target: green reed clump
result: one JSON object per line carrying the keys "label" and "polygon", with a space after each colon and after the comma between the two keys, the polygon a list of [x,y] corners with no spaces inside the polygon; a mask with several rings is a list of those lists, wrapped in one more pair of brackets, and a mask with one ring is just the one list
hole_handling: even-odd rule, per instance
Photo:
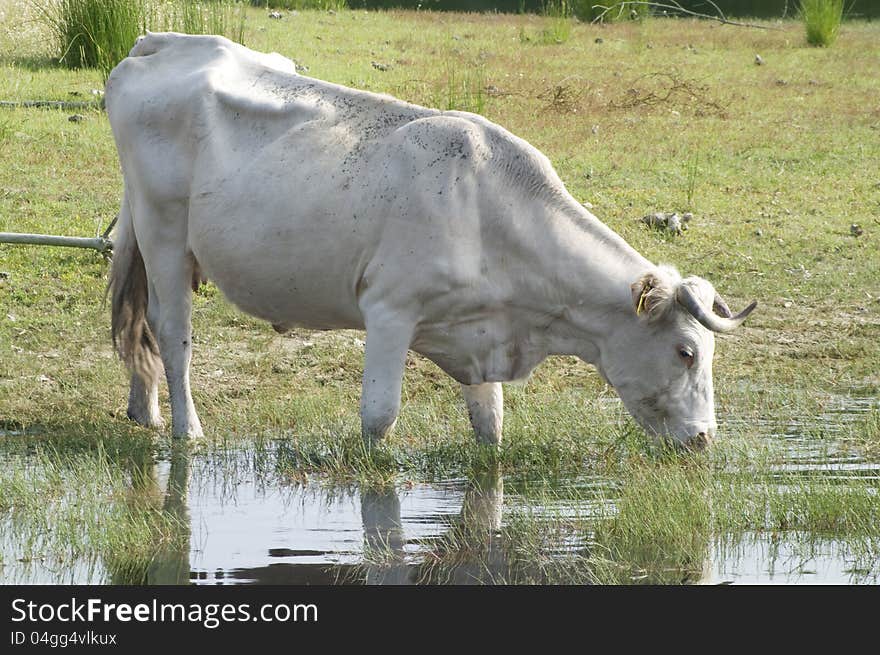
{"label": "green reed clump", "polygon": [[98,68],[109,72],[118,61],[125,57],[137,38],[146,29],[147,7],[145,0],[61,0],[56,5],[42,9],[43,18],[51,28],[60,50],[60,60],[67,68]]}
{"label": "green reed clump", "polygon": [[398,96],[410,102],[443,110],[465,111],[480,114],[485,114],[488,102],[487,83],[484,68],[480,63],[474,64],[458,61],[448,58],[445,64],[445,74],[434,81],[409,80],[397,86],[394,91]]}
{"label": "green reed clump", "polygon": [[154,0],[60,0],[57,4],[39,8],[43,21],[48,25],[57,44],[60,62],[68,68],[98,68],[106,79],[112,69],[128,54],[138,37],[147,31],[174,31],[192,34],[219,34],[242,43],[245,17],[243,4],[229,0],[173,0],[169,2],[158,2]]}
{"label": "green reed clump", "polygon": [[190,34],[212,34],[225,36],[236,42],[243,43],[245,15],[244,6],[231,0],[211,0],[207,1],[189,0],[176,0],[160,7],[155,20],[161,26],[163,31],[175,31]]}
{"label": "green reed clump", "polygon": [[483,114],[486,108],[485,75],[482,67],[461,70],[453,62],[448,62],[445,84],[436,91],[432,105],[439,108]]}
{"label": "green reed clump", "polygon": [[500,502],[502,490],[499,485],[472,497],[471,489],[466,492],[461,514],[452,520],[450,530],[432,545],[431,552],[422,559],[419,572],[424,581],[436,583],[469,581],[510,584],[588,584],[679,583],[697,581],[703,576],[711,544],[711,526],[708,473],[703,461],[691,462],[683,467],[651,460],[633,467],[633,477],[603,490],[562,488],[546,484],[536,491],[521,490],[528,502],[524,505],[504,509],[502,526],[500,511],[496,520],[487,509],[493,500]]}
{"label": "green reed clump", "polygon": [[572,8],[569,0],[547,0],[542,12],[549,20],[549,26],[543,29],[538,35],[537,41],[542,44],[561,44],[567,42],[571,36],[572,26]]}
{"label": "green reed clump", "polygon": [[880,405],[869,411],[864,418],[849,425],[844,439],[847,444],[864,457],[875,458],[880,456]]}
{"label": "green reed clump", "polygon": [[[576,405],[567,393],[543,402],[524,401],[527,394],[511,390],[508,402],[522,402],[516,413],[510,413],[502,443],[498,449],[477,445],[464,412],[449,414],[448,405],[409,406],[392,434],[367,452],[360,435],[357,415],[353,413],[337,418],[314,414],[324,405],[316,400],[296,399],[289,404],[299,409],[292,421],[300,426],[291,432],[271,433],[268,441],[276,451],[279,473],[287,477],[320,474],[337,481],[390,481],[401,475],[414,479],[437,480],[462,476],[472,468],[498,463],[512,471],[534,470],[549,478],[558,478],[578,473],[588,467],[597,470],[615,469],[619,460],[631,452],[644,453],[648,445],[644,437],[628,422],[610,429],[602,424],[612,413],[592,404]],[[212,450],[234,449],[243,445],[237,439],[225,443],[213,443]]]}
{"label": "green reed clump", "polygon": [[806,29],[807,42],[812,45],[825,47],[832,45],[837,38],[843,15],[844,4],[843,0],[801,0],[799,13]]}
{"label": "green reed clump", "polygon": [[832,476],[801,476],[795,473],[750,478],[744,475],[722,476],[715,482],[713,493],[713,523],[718,534],[730,534],[748,531],[794,531],[840,538],[870,537],[880,546],[880,500],[875,483],[867,477],[843,481],[837,480]]}

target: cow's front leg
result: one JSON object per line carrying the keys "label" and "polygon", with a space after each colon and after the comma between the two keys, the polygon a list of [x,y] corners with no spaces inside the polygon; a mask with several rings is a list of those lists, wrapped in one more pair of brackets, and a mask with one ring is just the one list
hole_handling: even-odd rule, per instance
{"label": "cow's front leg", "polygon": [[368,446],[372,446],[392,430],[396,422],[400,407],[400,398],[405,362],[413,331],[412,326],[398,320],[368,321],[365,350],[365,359],[360,407],[363,439]]}
{"label": "cow's front leg", "polygon": [[192,332],[191,319],[192,307],[191,286],[193,262],[190,255],[164,257],[160,262],[152,281],[158,296],[159,310],[157,336],[169,390],[172,414],[172,436],[202,437],[203,431],[191,397],[189,373],[192,351]]}
{"label": "cow's front leg", "polygon": [[462,385],[462,390],[468,409],[471,424],[475,432],[478,443],[489,445],[499,445],[502,437],[503,417],[503,395],[501,382],[491,382],[474,385]]}

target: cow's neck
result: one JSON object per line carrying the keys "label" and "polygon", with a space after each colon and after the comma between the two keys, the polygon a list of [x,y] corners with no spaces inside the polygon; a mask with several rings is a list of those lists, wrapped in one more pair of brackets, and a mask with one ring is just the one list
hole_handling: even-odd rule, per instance
{"label": "cow's neck", "polygon": [[534,347],[550,355],[576,355],[589,362],[599,364],[603,343],[609,334],[620,328],[622,321],[636,320],[632,307],[630,285],[654,266],[571,197],[553,208],[553,220],[542,222],[545,234],[535,243],[552,244],[552,256],[536,256],[533,261],[543,262],[531,278],[523,302],[549,312],[549,316],[534,312],[530,339]]}

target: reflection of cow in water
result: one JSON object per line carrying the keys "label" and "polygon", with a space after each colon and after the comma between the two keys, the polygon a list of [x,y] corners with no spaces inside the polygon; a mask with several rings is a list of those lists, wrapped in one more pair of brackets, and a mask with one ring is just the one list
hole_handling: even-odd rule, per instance
{"label": "reflection of cow in water", "polygon": [[[492,581],[479,573],[486,568],[486,558],[498,562],[498,571],[503,568],[496,532],[500,529],[503,493],[503,480],[496,470],[474,478],[466,489],[460,514],[451,523],[449,533],[437,541],[437,547],[444,548],[454,543],[468,544],[467,553],[481,553],[480,561],[462,562],[442,573],[442,578],[434,579],[439,570],[432,572],[421,565],[405,561],[404,554],[407,541],[402,527],[399,494],[393,488],[363,489],[360,494],[366,564],[281,563],[268,566],[226,571],[223,575],[231,582],[248,582],[254,584],[405,584],[446,582],[461,584]],[[194,576],[190,564],[190,516],[187,500],[190,462],[187,443],[174,441],[167,480],[163,486],[156,465],[150,457],[129,465],[129,474],[135,491],[132,502],[142,503],[147,497],[182,531],[158,545],[150,564],[134,565],[129,561],[107,554],[104,559],[112,584],[163,585],[189,583]]]}
{"label": "reflection of cow in water", "polygon": [[143,460],[129,464],[129,473],[133,486],[132,503],[153,502],[155,508],[160,510],[174,531],[157,544],[155,553],[148,564],[136,565],[129,561],[114,557],[112,553],[105,555],[104,562],[110,573],[110,583],[117,585],[174,585],[187,584],[190,578],[190,521],[187,500],[189,473],[189,460],[188,445],[184,443],[173,443],[170,458],[170,466],[164,492],[159,484],[157,467],[150,453],[145,453]]}
{"label": "reflection of cow in water", "polygon": [[368,490],[362,493],[361,508],[364,525],[364,539],[365,563],[359,567],[366,584],[460,584],[491,583],[508,575],[509,566],[503,550],[499,533],[502,522],[503,496],[503,479],[497,467],[476,475],[468,482],[459,515],[452,520],[446,533],[430,543],[431,549],[416,556],[421,562],[407,562],[405,548],[407,541],[402,529],[399,497],[394,489],[374,491]]}
{"label": "reflection of cow in water", "polygon": [[[603,545],[603,557],[594,558],[589,546],[579,546],[561,558],[543,558],[541,565],[502,525],[504,483],[498,467],[473,473],[465,489],[460,512],[448,518],[448,529],[441,536],[416,541],[407,538],[402,520],[400,495],[393,487],[360,489],[360,507],[363,530],[363,562],[355,564],[289,563],[224,571],[222,575],[229,583],[317,585],[340,584],[490,584],[602,582],[693,583],[707,577],[709,538],[706,534],[705,549],[682,561],[671,561],[659,548],[641,552],[621,552],[624,561],[616,562],[609,559],[614,543]],[[190,517],[187,499],[190,461],[186,442],[174,443],[166,484],[161,484],[155,463],[151,459],[132,469],[130,476],[137,487],[133,502],[143,502],[143,496],[152,497],[156,505],[180,531],[159,544],[150,564],[137,566],[108,555],[105,560],[113,584],[186,584],[195,577],[190,568]],[[646,575],[632,577],[632,565],[643,563]],[[598,562],[603,571],[591,570]]]}

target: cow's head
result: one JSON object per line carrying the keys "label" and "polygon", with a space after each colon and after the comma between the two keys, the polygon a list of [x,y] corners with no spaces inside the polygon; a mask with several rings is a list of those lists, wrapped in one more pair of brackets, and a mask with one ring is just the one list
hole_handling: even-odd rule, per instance
{"label": "cow's head", "polygon": [[609,335],[601,353],[600,370],[617,391],[628,411],[650,434],[673,439],[675,443],[698,449],[708,445],[716,430],[712,373],[715,332],[728,332],[737,328],[756,306],[756,301],[734,317],[710,283],[699,277],[681,278],[673,268],[661,267],[642,276],[632,284],[632,313]]}

